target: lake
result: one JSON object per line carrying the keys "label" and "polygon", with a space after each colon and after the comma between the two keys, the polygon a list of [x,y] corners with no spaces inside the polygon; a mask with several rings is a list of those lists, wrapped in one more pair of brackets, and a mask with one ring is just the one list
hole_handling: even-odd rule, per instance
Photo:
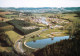
{"label": "lake", "polygon": [[56,37],[44,39],[31,41],[26,43],[26,45],[30,46],[28,47],[37,48],[42,48],[46,46],[60,41],[61,40],[69,39],[69,36],[63,36],[61,37]]}

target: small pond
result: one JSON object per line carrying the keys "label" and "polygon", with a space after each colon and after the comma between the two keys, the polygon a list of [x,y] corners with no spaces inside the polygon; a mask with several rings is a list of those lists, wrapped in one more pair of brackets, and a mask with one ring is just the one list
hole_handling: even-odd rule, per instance
{"label": "small pond", "polygon": [[60,37],[56,37],[44,39],[33,41],[27,42],[26,45],[30,46],[28,47],[37,48],[42,48],[50,44],[51,44],[61,41],[59,40],[69,39],[69,36],[64,36]]}

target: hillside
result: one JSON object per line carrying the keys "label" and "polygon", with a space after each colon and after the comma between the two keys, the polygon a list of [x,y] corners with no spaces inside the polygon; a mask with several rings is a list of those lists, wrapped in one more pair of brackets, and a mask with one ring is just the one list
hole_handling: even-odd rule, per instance
{"label": "hillside", "polygon": [[11,10],[16,11],[28,12],[37,13],[46,13],[44,12],[52,13],[65,12],[78,11],[80,11],[80,7],[63,7],[59,8],[55,7],[43,7],[35,8],[29,7],[31,8],[27,7],[17,8],[12,7],[4,8],[1,7],[0,9],[10,10],[13,11]]}

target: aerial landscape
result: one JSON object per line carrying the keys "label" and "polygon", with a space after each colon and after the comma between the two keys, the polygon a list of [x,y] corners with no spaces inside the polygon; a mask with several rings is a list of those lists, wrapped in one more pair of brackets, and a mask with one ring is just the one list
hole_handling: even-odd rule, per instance
{"label": "aerial landscape", "polygon": [[30,1],[26,0],[13,0],[15,1],[7,0],[0,0],[0,56],[80,56],[80,3],[79,5],[80,1],[78,0],[66,0],[68,1],[60,0],[61,1],[57,0],[54,1],[50,0],[42,0],[44,1],[38,0],[34,0],[34,2],[31,0]]}

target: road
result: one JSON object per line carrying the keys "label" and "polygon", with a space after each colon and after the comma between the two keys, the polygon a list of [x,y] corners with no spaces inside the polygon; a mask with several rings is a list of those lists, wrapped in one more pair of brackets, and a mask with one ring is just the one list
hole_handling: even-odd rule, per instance
{"label": "road", "polygon": [[22,46],[22,42],[18,42],[18,47],[21,52],[24,53],[24,50]]}
{"label": "road", "polygon": [[19,39],[14,45],[14,47],[17,52],[18,53],[19,53],[23,54],[24,52],[24,48],[23,50],[21,39]]}

